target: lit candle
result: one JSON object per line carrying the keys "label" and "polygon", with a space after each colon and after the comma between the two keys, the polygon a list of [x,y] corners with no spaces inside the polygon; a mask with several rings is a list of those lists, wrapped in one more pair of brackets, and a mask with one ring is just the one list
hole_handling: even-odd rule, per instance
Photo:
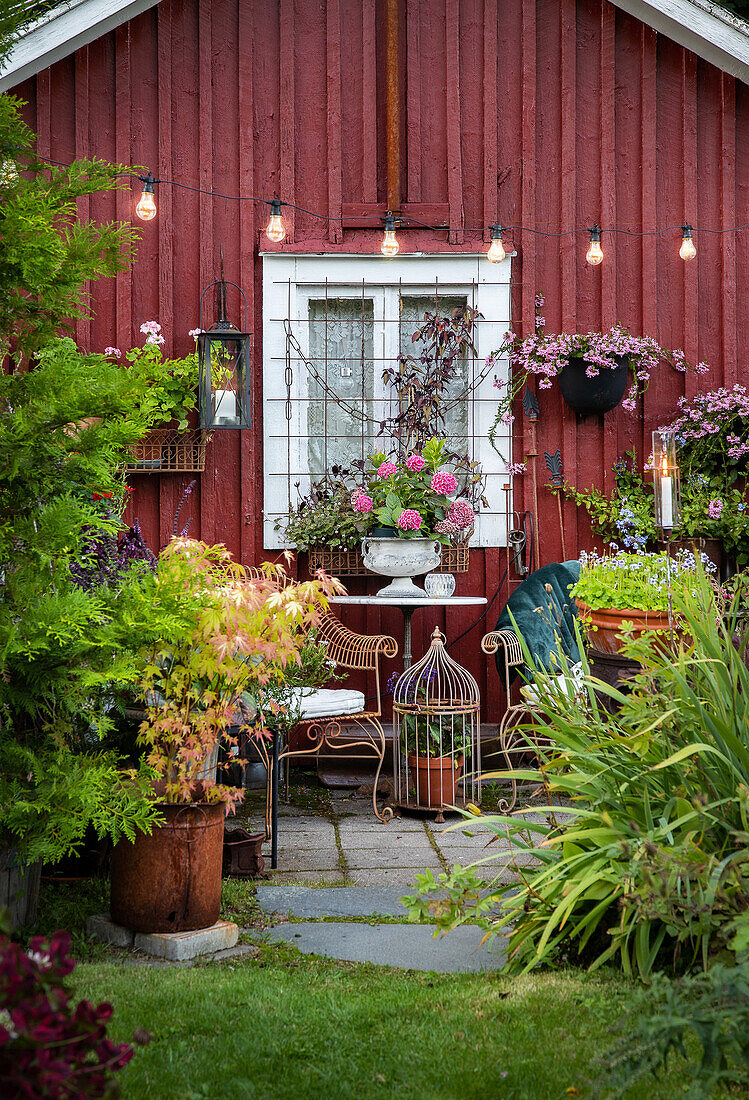
{"label": "lit candle", "polygon": [[660,485],[661,485],[661,524],[664,529],[669,529],[673,528],[673,477],[669,475],[668,468],[668,458],[664,455],[662,461]]}

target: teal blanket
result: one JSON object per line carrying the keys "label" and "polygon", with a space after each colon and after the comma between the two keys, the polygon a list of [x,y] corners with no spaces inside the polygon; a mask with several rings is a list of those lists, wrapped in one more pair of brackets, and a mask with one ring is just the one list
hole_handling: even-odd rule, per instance
{"label": "teal blanket", "polygon": [[[558,644],[572,663],[580,660],[575,629],[577,614],[575,602],[569,595],[569,589],[579,578],[580,562],[574,560],[546,565],[530,575],[511,595],[496,624],[496,629],[517,630],[524,640],[537,666],[548,671],[558,671],[551,665],[551,653],[557,654]],[[497,668],[503,683],[505,682],[505,662],[503,648],[496,653]],[[511,681],[517,675],[517,671],[511,671]]]}

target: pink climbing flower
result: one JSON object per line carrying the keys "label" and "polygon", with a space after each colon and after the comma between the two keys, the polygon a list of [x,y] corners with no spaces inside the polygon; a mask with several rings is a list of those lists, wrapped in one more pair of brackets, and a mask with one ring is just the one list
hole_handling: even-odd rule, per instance
{"label": "pink climbing flower", "polygon": [[426,464],[422,456],[418,455],[412,455],[407,459],[406,464],[407,468],[412,471],[419,472],[423,469]]}
{"label": "pink climbing flower", "polygon": [[475,521],[475,517],[473,509],[467,501],[463,500],[457,500],[452,502],[446,513],[446,520],[456,525],[459,529],[463,530],[472,526]]}
{"label": "pink climbing flower", "polygon": [[437,472],[432,476],[431,483],[431,487],[434,492],[445,495],[454,492],[457,488],[457,480],[453,474],[442,472]]}
{"label": "pink climbing flower", "polygon": [[391,476],[397,472],[397,465],[391,462],[385,461],[379,467],[377,471],[379,477],[384,479]]}
{"label": "pink climbing flower", "polygon": [[111,346],[109,346],[104,349],[104,354],[107,356],[111,356],[117,358],[121,358],[121,352],[119,348]]}
{"label": "pink climbing flower", "polygon": [[413,509],[405,509],[400,515],[397,521],[397,525],[400,529],[405,531],[412,530],[417,530],[421,527],[423,522],[422,517],[419,512]]}
{"label": "pink climbing flower", "polygon": [[724,505],[721,499],[711,499],[708,505],[708,516],[712,519],[719,519],[722,513]]}
{"label": "pink climbing flower", "polygon": [[356,512],[363,513],[368,513],[372,511],[374,505],[373,498],[362,492],[360,492],[353,498],[353,507]]}

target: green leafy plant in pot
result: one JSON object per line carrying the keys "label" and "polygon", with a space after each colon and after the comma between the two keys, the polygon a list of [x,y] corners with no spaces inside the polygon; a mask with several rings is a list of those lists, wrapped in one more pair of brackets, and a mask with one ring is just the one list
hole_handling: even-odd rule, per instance
{"label": "green leafy plant in pot", "polygon": [[112,919],[138,932],[176,931],[210,926],[217,921],[220,903],[223,824],[226,810],[242,799],[244,790],[217,783],[214,772],[220,741],[232,746],[236,709],[244,693],[256,698],[263,684],[281,676],[286,665],[297,663],[306,628],[315,624],[320,606],[325,606],[329,583],[318,581],[281,585],[282,567],[269,566],[260,578],[250,578],[223,546],[212,546],[193,540],[175,537],[163,552],[150,586],[144,585],[143,600],[165,629],[146,655],[140,687],[147,713],[138,737],[145,750],[145,766],[154,779],[154,797],[165,822],[150,835],[139,833],[134,843],[120,842],[113,853],[111,909]]}

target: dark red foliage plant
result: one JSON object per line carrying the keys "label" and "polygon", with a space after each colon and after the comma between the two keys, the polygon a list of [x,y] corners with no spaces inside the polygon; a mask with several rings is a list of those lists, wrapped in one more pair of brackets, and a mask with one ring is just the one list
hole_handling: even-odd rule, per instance
{"label": "dark red foliage plant", "polygon": [[75,1100],[92,1097],[117,1098],[120,1089],[112,1073],[123,1068],[134,1054],[129,1044],[117,1044],[106,1038],[106,1026],[112,1015],[112,1006],[105,1003],[96,1007],[84,1000],[74,1004],[64,981],[76,965],[69,956],[70,936],[60,930],[49,939],[33,937],[29,951],[0,935],[0,1096],[5,1100]]}

